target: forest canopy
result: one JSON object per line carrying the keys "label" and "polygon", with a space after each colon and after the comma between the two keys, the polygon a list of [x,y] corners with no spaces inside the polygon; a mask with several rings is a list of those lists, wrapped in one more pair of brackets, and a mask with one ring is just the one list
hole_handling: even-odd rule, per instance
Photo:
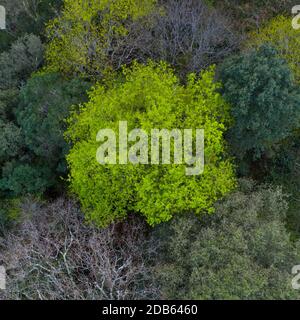
{"label": "forest canopy", "polygon": [[[150,62],[145,66],[136,64],[130,69],[123,69],[124,80],[113,84],[108,88],[97,85],[90,94],[90,101],[82,107],[79,116],[76,112],[69,121],[71,125],[66,133],[73,143],[73,147],[68,157],[71,187],[89,213],[88,217],[101,225],[105,225],[119,218],[125,217],[127,212],[135,212],[143,214],[151,225],[170,220],[174,214],[192,210],[199,215],[206,211],[210,214],[213,210],[212,204],[234,187],[235,182],[233,165],[226,155],[226,147],[223,135],[230,120],[228,106],[217,91],[219,84],[213,81],[214,73],[213,68],[202,73],[198,80],[194,74],[190,75],[186,86],[182,86],[167,64],[155,64]],[[165,129],[205,128],[205,172],[200,176],[186,176],[185,166],[175,164],[159,166],[145,164],[140,166],[128,163],[126,166],[121,164],[100,166],[95,157],[99,143],[95,138],[99,129],[110,128],[117,132],[120,121],[128,121],[128,131],[139,127],[149,133],[152,128]]]}
{"label": "forest canopy", "polygon": [[[49,300],[202,299],[287,300],[300,298],[291,270],[300,263],[299,241],[300,237],[300,87],[300,29],[293,28],[292,0],[221,0],[0,0],[0,5],[6,9],[6,29],[0,31],[0,263],[7,270],[6,290],[0,290],[0,299]],[[126,159],[119,151],[122,139],[127,141]],[[178,148],[187,140],[190,144],[188,150]],[[152,151],[161,149],[162,155],[155,158]],[[152,133],[157,133],[158,139],[152,143]],[[119,128],[126,123],[124,136]]]}

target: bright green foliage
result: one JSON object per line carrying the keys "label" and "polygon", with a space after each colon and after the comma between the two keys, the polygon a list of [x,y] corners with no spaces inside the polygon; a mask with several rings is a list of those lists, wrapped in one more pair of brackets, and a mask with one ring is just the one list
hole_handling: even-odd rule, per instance
{"label": "bright green foliage", "polygon": [[297,81],[300,82],[300,34],[299,30],[295,30],[292,26],[292,20],[290,16],[286,17],[282,16],[278,16],[269,22],[266,26],[251,34],[249,44],[251,46],[258,47],[265,43],[267,43],[276,48],[279,54],[288,62],[290,67],[294,74]]}
{"label": "bright green foliage", "polygon": [[285,61],[278,57],[275,50],[267,46],[263,46],[258,51],[254,51],[231,58],[221,67],[221,77],[224,87],[223,92],[226,99],[232,106],[232,114],[235,121],[235,125],[230,131],[230,141],[236,156],[241,159],[246,158],[250,161],[264,156],[271,157],[275,147],[291,134],[293,130],[299,126],[300,114],[300,92],[298,88],[294,86],[293,78],[288,66]]}
{"label": "bright green foliage", "polygon": [[[190,75],[186,87],[180,85],[170,68],[163,63],[157,65],[150,62],[147,66],[137,64],[131,69],[124,69],[122,82],[117,81],[106,88],[98,84],[90,94],[90,102],[83,106],[80,114],[74,114],[70,121],[70,126],[66,134],[74,144],[68,157],[71,187],[79,197],[88,218],[103,226],[126,216],[128,212],[138,212],[144,215],[150,225],[170,220],[175,213],[195,212],[198,216],[205,212],[213,213],[213,203],[233,188],[235,184],[233,165],[224,156],[225,148],[223,134],[230,120],[228,106],[217,92],[219,84],[214,82],[214,69],[202,73],[198,80],[194,74]],[[203,175],[193,176],[186,176],[185,165],[132,165],[100,165],[96,160],[96,152],[100,145],[96,140],[96,135],[100,129],[111,128],[118,135],[119,121],[128,121],[128,132],[135,128],[143,129],[148,133],[153,129],[205,129],[205,167]]]}
{"label": "bright green foliage", "polygon": [[[0,182],[0,186],[2,190],[10,190],[15,195],[27,193],[41,193],[50,187],[56,184],[58,177],[66,173],[66,169],[65,156],[68,151],[68,146],[64,139],[63,134],[66,126],[65,120],[69,115],[72,105],[85,101],[85,93],[89,87],[86,83],[77,79],[70,81],[63,80],[61,76],[57,74],[44,74],[33,76],[22,89],[19,98],[20,101],[16,113],[17,121],[20,128],[10,129],[6,124],[7,129],[1,133],[6,138],[7,144],[12,140],[8,148],[1,148],[4,153],[6,149],[13,153],[11,156],[18,156],[18,161],[6,164],[3,171],[3,178]],[[22,152],[16,153],[18,144],[13,140],[17,139],[19,130],[24,138]]]}
{"label": "bright green foliage", "polygon": [[128,32],[125,24],[130,20],[134,21],[142,18],[153,10],[156,0],[119,0],[115,1],[109,0],[65,0],[61,16],[55,19],[48,24],[48,30],[50,42],[48,46],[46,56],[48,64],[48,68],[68,74],[78,73],[90,76],[96,76],[102,73],[106,68],[110,67],[109,55],[115,42],[120,38],[124,37]]}
{"label": "bright green foliage", "polygon": [[161,263],[157,266],[156,271],[161,284],[163,298],[168,299],[296,299],[300,295],[291,287],[291,268],[299,263],[300,255],[300,243],[291,243],[290,236],[286,231],[284,222],[287,204],[280,188],[264,187],[256,188],[252,181],[243,180],[241,184],[240,190],[230,195],[223,201],[217,204],[215,214],[198,222],[194,217],[182,217],[175,219],[169,224],[164,224],[158,234],[162,241],[162,251]]}

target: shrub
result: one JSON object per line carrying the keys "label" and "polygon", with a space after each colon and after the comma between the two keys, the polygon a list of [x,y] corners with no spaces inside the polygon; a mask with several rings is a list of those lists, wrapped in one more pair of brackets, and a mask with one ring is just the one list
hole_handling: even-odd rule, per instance
{"label": "shrub", "polygon": [[1,241],[1,237],[6,235],[9,229],[13,227],[16,224],[20,217],[21,211],[21,199],[20,199],[14,198],[16,199],[1,199],[0,204],[0,239]]}

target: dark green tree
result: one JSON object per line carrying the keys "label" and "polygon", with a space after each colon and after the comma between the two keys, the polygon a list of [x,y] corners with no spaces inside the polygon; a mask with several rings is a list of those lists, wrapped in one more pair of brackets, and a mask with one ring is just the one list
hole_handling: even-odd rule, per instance
{"label": "dark green tree", "polygon": [[[43,59],[43,47],[39,38],[33,35],[25,35],[13,43],[8,51],[0,53],[0,165],[1,169],[0,174],[0,197],[4,196],[3,182],[1,179],[7,169],[13,166],[16,158],[22,153],[24,143],[23,136],[21,129],[16,122],[14,111],[18,103],[19,88],[20,88],[27,77],[39,67]],[[2,218],[7,210],[2,210]],[[1,202],[5,202],[7,200],[1,199]]]}
{"label": "dark green tree", "polygon": [[82,81],[77,79],[69,81],[63,80],[61,76],[57,74],[34,75],[21,90],[19,99],[20,101],[15,113],[21,133],[24,138],[24,143],[22,147],[22,153],[13,161],[5,165],[2,171],[3,178],[0,181],[0,188],[3,190],[8,190],[15,195],[27,193],[42,193],[48,188],[56,185],[59,177],[66,174],[66,168],[65,155],[68,150],[68,145],[65,141],[63,135],[65,128],[65,120],[68,116],[72,106],[84,101],[86,96],[85,93],[88,88],[88,84]]}
{"label": "dark green tree", "polygon": [[173,220],[170,224],[163,227],[158,231],[162,239],[162,260],[156,270],[158,274],[164,298],[173,299],[287,299],[298,298],[298,293],[291,287],[291,268],[300,262],[300,243],[292,243],[289,234],[285,228],[284,220],[287,209],[287,204],[280,188],[275,188],[264,186],[256,187],[252,181],[242,180],[240,190],[227,197],[227,199],[217,204],[215,214],[200,221],[192,217],[182,217]]}
{"label": "dark green tree", "polygon": [[300,198],[299,194],[300,186],[300,140],[300,136],[299,134],[286,141],[280,150],[273,159],[269,160],[268,167],[270,168],[269,173],[266,177],[266,179],[274,184],[277,184],[282,186],[285,193],[289,194],[289,207],[287,217],[287,225],[289,229],[293,234],[294,237],[299,238],[300,236]]}
{"label": "dark green tree", "polygon": [[239,159],[256,160],[263,157],[272,158],[275,151],[286,138],[292,135],[293,131],[299,126],[300,112],[300,90],[294,84],[291,72],[286,62],[277,56],[277,52],[269,46],[262,46],[258,51],[251,51],[229,59],[222,66],[220,72],[220,77],[223,83],[223,93],[225,98],[232,106],[232,113],[235,123],[229,133],[229,139],[234,153]]}
{"label": "dark green tree", "polygon": [[8,51],[4,52],[0,54],[0,90],[6,90],[19,87],[30,75],[40,67],[43,61],[43,46],[39,37],[32,35],[25,35],[13,43]]}
{"label": "dark green tree", "polygon": [[9,49],[12,43],[16,41],[20,37],[24,36],[26,34],[34,34],[43,38],[45,34],[45,23],[57,14],[63,0],[27,0],[23,1],[17,0],[0,0],[0,5],[4,6],[6,10],[6,30],[1,30],[0,35],[0,53]]}
{"label": "dark green tree", "polygon": [[11,122],[4,122],[1,118],[0,120],[0,147],[1,145],[0,154],[0,164],[2,161],[2,163],[11,158],[17,156],[21,146],[21,140],[22,142],[20,129],[14,124]]}

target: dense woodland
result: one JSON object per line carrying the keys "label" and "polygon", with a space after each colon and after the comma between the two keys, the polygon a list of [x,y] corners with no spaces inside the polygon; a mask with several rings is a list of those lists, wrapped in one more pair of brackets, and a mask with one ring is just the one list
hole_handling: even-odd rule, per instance
{"label": "dense woodland", "polygon": [[[281,0],[138,0],[0,0],[7,12],[7,29],[0,32],[0,264],[7,268],[7,290],[0,292],[0,299],[299,299],[300,292],[291,287],[293,266],[300,263],[300,30],[293,30],[291,9],[297,1]],[[121,120],[127,120],[129,128],[181,128],[205,128],[205,169],[201,176],[185,176],[184,165],[98,165],[95,156],[100,143],[95,140],[100,128],[116,128]]]}

